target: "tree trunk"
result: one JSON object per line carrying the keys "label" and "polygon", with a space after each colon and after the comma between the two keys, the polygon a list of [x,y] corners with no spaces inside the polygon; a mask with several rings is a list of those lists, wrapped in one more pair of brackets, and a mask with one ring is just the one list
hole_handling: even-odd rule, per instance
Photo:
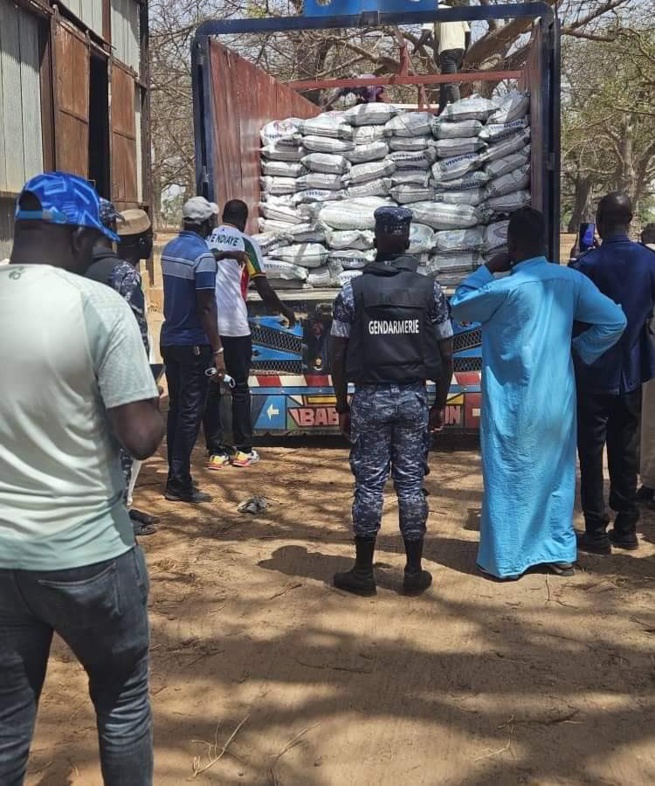
{"label": "tree trunk", "polygon": [[573,209],[570,221],[567,228],[568,233],[577,233],[580,225],[582,222],[590,220],[592,213],[591,199],[592,187],[592,177],[588,175],[583,177],[579,176],[575,179]]}

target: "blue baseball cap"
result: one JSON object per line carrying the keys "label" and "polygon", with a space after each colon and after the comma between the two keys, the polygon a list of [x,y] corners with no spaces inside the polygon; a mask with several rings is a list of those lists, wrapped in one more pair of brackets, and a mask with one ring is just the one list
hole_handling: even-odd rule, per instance
{"label": "blue baseball cap", "polygon": [[[90,183],[82,178],[72,174],[63,172],[50,172],[35,176],[26,183],[18,199],[15,216],[16,220],[30,220],[63,225],[85,227],[96,229],[114,242],[120,242],[118,235],[102,223],[100,197]],[[21,200],[26,193],[33,195],[40,203],[40,209],[26,210],[21,208]]]}
{"label": "blue baseball cap", "polygon": [[413,214],[409,209],[401,207],[383,206],[375,210],[374,215],[376,231],[388,235],[404,235],[409,233]]}

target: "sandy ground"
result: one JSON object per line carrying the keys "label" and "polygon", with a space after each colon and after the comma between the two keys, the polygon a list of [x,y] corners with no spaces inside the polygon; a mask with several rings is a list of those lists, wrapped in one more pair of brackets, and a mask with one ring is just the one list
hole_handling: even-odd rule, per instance
{"label": "sandy ground", "polygon": [[[162,515],[160,533],[143,541],[151,571],[152,673],[157,786],[181,785],[193,777],[194,756],[206,765],[210,743],[228,752],[194,780],[199,784],[313,786],[483,786],[573,784],[636,786],[655,783],[654,711],[655,661],[654,563],[655,512],[644,515],[642,548],[636,554],[582,558],[578,574],[569,580],[530,574],[517,583],[497,584],[477,576],[474,569],[481,496],[480,462],[475,450],[435,452],[427,485],[432,497],[426,560],[436,582],[425,596],[414,600],[398,594],[403,563],[393,496],[389,496],[377,555],[379,591],[375,599],[352,598],[329,587],[333,571],[348,567],[352,550],[349,528],[351,481],[344,447],[290,444],[262,449],[263,462],[247,470],[227,469],[212,475],[202,468],[202,453],[197,452],[198,480],[215,495],[214,502],[195,509],[165,502],[160,491],[166,465],[161,457],[150,460],[141,477],[137,505]],[[100,785],[96,736],[83,672],[60,642],[53,651],[33,749],[27,786]],[[264,494],[271,507],[257,518],[237,514],[236,504],[253,493]]]}

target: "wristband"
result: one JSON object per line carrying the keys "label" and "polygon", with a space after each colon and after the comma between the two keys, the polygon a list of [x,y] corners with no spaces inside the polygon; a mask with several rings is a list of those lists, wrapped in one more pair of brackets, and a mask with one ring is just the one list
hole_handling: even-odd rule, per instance
{"label": "wristband", "polygon": [[224,353],[224,349],[222,346],[221,348],[213,352],[213,356],[216,356]]}

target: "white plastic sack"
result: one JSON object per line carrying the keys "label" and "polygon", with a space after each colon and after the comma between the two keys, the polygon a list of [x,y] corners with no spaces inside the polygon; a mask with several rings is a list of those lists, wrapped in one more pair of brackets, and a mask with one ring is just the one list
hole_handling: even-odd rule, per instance
{"label": "white plastic sack", "polygon": [[373,248],[374,244],[374,232],[367,230],[339,230],[330,232],[327,239],[329,248],[333,250],[345,250],[349,249],[358,250],[368,250]]}
{"label": "white plastic sack", "polygon": [[303,244],[308,243],[319,243],[324,244],[326,241],[326,230],[325,226],[319,223],[304,223],[293,226],[286,235],[292,243],[299,243]]}
{"label": "white plastic sack", "polygon": [[352,270],[348,271],[345,271],[337,276],[337,282],[339,287],[343,287],[346,284],[350,282],[355,278],[359,277],[363,273],[359,270]]}
{"label": "white plastic sack", "polygon": [[434,144],[433,138],[428,136],[418,136],[416,137],[391,137],[388,141],[389,147],[391,151],[421,151],[426,149],[430,144]]}
{"label": "white plastic sack", "polygon": [[514,121],[510,123],[488,124],[483,128],[479,135],[481,139],[489,143],[497,143],[509,138],[515,134],[520,132],[526,128],[528,124],[527,118],[523,118]]}
{"label": "white plastic sack", "polygon": [[478,252],[465,252],[453,254],[444,254],[430,258],[430,266],[437,274],[442,273],[452,274],[457,273],[463,273],[472,271],[479,267],[481,261]]}
{"label": "white plastic sack", "polygon": [[492,179],[500,177],[516,169],[529,163],[530,153],[530,146],[527,147],[518,152],[501,159],[486,164],[484,170]]}
{"label": "white plastic sack", "polygon": [[471,153],[472,154],[463,155],[441,160],[434,164],[432,168],[432,177],[437,184],[458,179],[475,170],[480,166],[481,159],[479,154]]}
{"label": "white plastic sack", "polygon": [[292,200],[294,204],[306,204],[319,203],[341,199],[345,196],[345,191],[322,189],[310,189],[293,194]]}
{"label": "white plastic sack", "polygon": [[388,158],[381,161],[357,164],[352,167],[346,178],[347,183],[352,186],[364,183],[391,175],[395,169],[395,165],[393,161]]}
{"label": "white plastic sack", "polygon": [[416,170],[409,169],[405,170],[398,170],[391,176],[392,186],[407,185],[411,184],[424,187],[424,188],[428,187],[430,176],[429,170],[420,169]]}
{"label": "white plastic sack", "polygon": [[294,195],[287,194],[285,195],[275,195],[265,192],[260,192],[260,201],[267,204],[269,206],[280,206],[289,207],[294,205]]}
{"label": "white plastic sack", "polygon": [[487,199],[504,196],[511,193],[529,188],[530,184],[530,166],[526,164],[490,182],[486,189],[485,195]]}
{"label": "white plastic sack", "polygon": [[[329,174],[335,174],[340,175],[346,172],[350,167],[348,160],[342,155],[337,154],[317,153],[310,153],[302,159],[302,165],[311,172]],[[304,174],[300,171],[299,175]]]}
{"label": "white plastic sack", "polygon": [[388,134],[400,137],[407,137],[426,136],[431,134],[434,117],[431,113],[425,112],[407,112],[399,114],[388,122],[385,127]]}
{"label": "white plastic sack", "polygon": [[353,185],[347,188],[347,198],[382,197],[387,196],[391,187],[391,180],[388,178],[381,178],[369,181],[364,183]]}
{"label": "white plastic sack", "polygon": [[339,191],[343,186],[342,175],[326,174],[316,172],[315,171],[296,179],[296,190],[314,189]]}
{"label": "white plastic sack", "polygon": [[484,238],[484,227],[478,226],[470,229],[435,232],[435,251],[445,254],[472,251],[477,251],[482,247]]}
{"label": "white plastic sack", "polygon": [[[338,154],[342,154],[354,148],[354,142],[344,139],[338,139],[316,135],[304,136],[302,140],[305,151]],[[303,152],[302,156],[298,159],[292,160],[300,160],[307,152]]]}
{"label": "white plastic sack", "polygon": [[273,143],[262,148],[261,152],[264,157],[270,160],[293,162],[299,162],[307,152],[300,146],[294,147],[278,143]]}
{"label": "white plastic sack", "polygon": [[323,113],[314,118],[309,119],[301,122],[299,127],[300,133],[304,136],[319,136],[337,139],[352,140],[352,128],[345,120],[342,114]]}
{"label": "white plastic sack", "polygon": [[508,215],[523,207],[528,206],[531,201],[531,196],[529,191],[519,191],[506,195],[492,198],[487,200],[485,207],[495,215],[503,214]]}
{"label": "white plastic sack", "polygon": [[412,184],[403,184],[391,188],[390,194],[395,201],[402,205],[418,202],[426,202],[434,199],[435,192],[433,188]]}
{"label": "white plastic sack", "polygon": [[436,161],[437,155],[436,150],[432,147],[428,147],[424,150],[415,152],[409,151],[400,151],[392,152],[389,157],[396,165],[397,169],[427,169]]}
{"label": "white plastic sack", "polygon": [[449,204],[468,205],[474,207],[479,206],[485,198],[484,190],[480,188],[472,188],[467,190],[455,191],[437,191],[434,197],[435,201]]}
{"label": "white plastic sack", "polygon": [[367,251],[355,250],[345,250],[330,252],[329,259],[330,262],[340,264],[344,270],[359,270],[363,268],[368,264],[376,260],[376,251],[372,249]]}
{"label": "white plastic sack", "polygon": [[284,144],[294,144],[294,137],[298,132],[299,125],[302,121],[297,118],[290,118],[283,120],[275,120],[265,124],[260,133],[261,141],[263,146],[279,143]]}
{"label": "white plastic sack", "polygon": [[434,246],[434,231],[428,226],[413,221],[410,227],[410,245],[407,253],[416,255],[430,252]]}
{"label": "white plastic sack", "polygon": [[411,204],[409,207],[416,222],[426,225],[438,231],[473,227],[480,223],[480,216],[476,208],[468,205],[456,205],[440,202],[421,202]]}
{"label": "white plastic sack", "polygon": [[435,144],[438,156],[445,159],[479,152],[486,148],[486,143],[478,137],[471,137],[467,138],[460,138],[440,140]]}
{"label": "white plastic sack", "polygon": [[264,218],[272,220],[284,222],[292,224],[298,224],[302,223],[302,219],[298,212],[294,207],[274,204],[268,202],[259,204],[259,212]]}
{"label": "white plastic sack", "polygon": [[297,179],[284,177],[265,177],[260,178],[261,187],[267,194],[278,195],[293,194],[298,189],[297,184]]}
{"label": "white plastic sack", "polygon": [[367,199],[349,199],[338,202],[324,204],[319,213],[320,220],[333,229],[338,230],[372,230],[375,226],[374,213],[377,208],[386,204],[384,199],[371,198]]}
{"label": "white plastic sack", "polygon": [[316,268],[325,264],[328,256],[328,251],[323,245],[314,243],[302,243],[292,245],[274,250],[269,253],[269,258],[280,260],[292,264],[307,268]]}
{"label": "white plastic sack", "polygon": [[526,128],[521,132],[510,137],[502,142],[490,146],[481,155],[483,163],[489,163],[509,156],[524,149],[530,140],[530,129]]}
{"label": "white plastic sack", "polygon": [[305,168],[301,163],[295,162],[290,162],[267,160],[262,161],[262,172],[264,176],[291,177],[297,177],[305,173]]}
{"label": "white plastic sack", "polygon": [[364,126],[353,128],[353,142],[357,145],[367,145],[384,139],[388,135],[384,126]]}
{"label": "white plastic sack", "polygon": [[503,248],[507,245],[507,241],[509,221],[507,220],[490,224],[485,230],[484,235],[484,242],[483,249],[486,254]]}
{"label": "white plastic sack", "polygon": [[448,104],[440,116],[440,120],[448,120],[456,122],[471,120],[485,121],[498,109],[498,104],[494,101],[483,98],[477,95],[474,95],[454,103]]}
{"label": "white plastic sack", "polygon": [[266,257],[265,265],[268,277],[275,279],[288,280],[306,281],[308,276],[307,269],[290,263],[275,259],[270,256]]}
{"label": "white plastic sack", "polygon": [[282,236],[271,233],[260,233],[252,236],[252,238],[259,246],[263,254],[266,255],[271,249],[288,244],[288,241]]}
{"label": "white plastic sack", "polygon": [[271,220],[263,218],[258,218],[258,228],[260,233],[273,234],[278,236],[282,235],[283,236],[291,230],[297,225],[288,222],[284,222],[275,220]]}
{"label": "white plastic sack", "polygon": [[353,164],[360,164],[383,159],[389,154],[389,146],[383,140],[378,140],[368,144],[356,145],[354,149],[345,153],[345,157]]}
{"label": "white plastic sack", "polygon": [[396,115],[398,110],[391,104],[380,102],[357,105],[351,108],[345,112],[345,119],[353,126],[370,126],[383,125]]}
{"label": "white plastic sack", "polygon": [[329,266],[325,266],[312,270],[309,274],[306,282],[314,288],[329,288],[336,285],[336,280],[333,276]]}
{"label": "white plastic sack", "polygon": [[529,94],[514,90],[498,101],[498,108],[490,116],[488,122],[492,124],[505,124],[524,117],[528,114],[529,108]]}
{"label": "white plastic sack", "polygon": [[483,128],[483,124],[477,120],[466,120],[459,122],[448,122],[439,118],[434,121],[433,129],[433,133],[436,138],[440,140],[463,138],[469,138],[479,135]]}
{"label": "white plastic sack", "polygon": [[456,191],[460,191],[480,188],[486,185],[490,180],[490,176],[487,172],[475,171],[467,174],[462,177],[446,181],[442,181],[438,184],[439,190]]}

